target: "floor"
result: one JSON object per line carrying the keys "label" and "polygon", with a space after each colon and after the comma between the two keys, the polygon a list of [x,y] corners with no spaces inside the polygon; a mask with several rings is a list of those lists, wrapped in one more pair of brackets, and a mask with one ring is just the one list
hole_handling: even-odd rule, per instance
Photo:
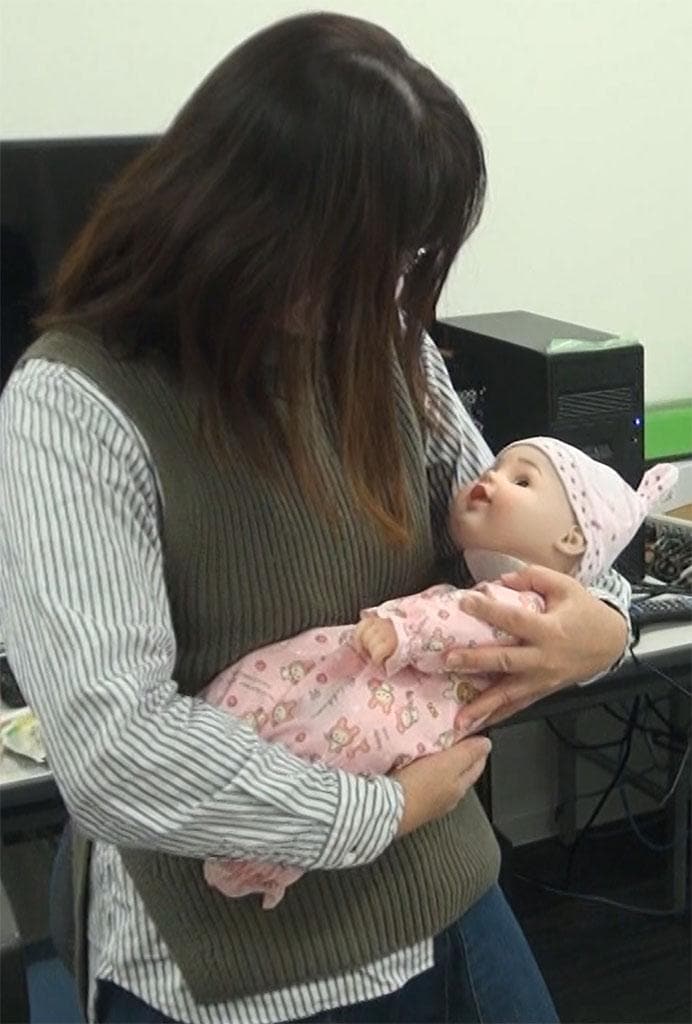
{"label": "floor", "polygon": [[[521,848],[507,858],[509,896],[550,988],[562,1022],[625,1024],[685,1024],[692,1019],[690,1001],[690,926],[689,897],[685,916],[648,916],[601,903],[547,893],[517,876],[539,879],[559,889],[565,888],[566,852],[556,839]],[[658,911],[666,909],[664,853],[647,850],[624,823],[618,830],[610,827],[598,831],[581,847],[575,859],[569,890],[593,894],[634,906]],[[648,822],[646,834],[657,843],[664,840],[655,823]]]}

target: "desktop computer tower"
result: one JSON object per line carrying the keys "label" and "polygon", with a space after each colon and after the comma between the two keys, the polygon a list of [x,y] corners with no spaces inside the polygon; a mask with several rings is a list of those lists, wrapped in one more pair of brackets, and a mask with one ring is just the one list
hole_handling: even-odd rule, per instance
{"label": "desktop computer tower", "polygon": [[[454,385],[493,451],[521,437],[545,435],[562,439],[617,470],[636,489],[644,470],[643,435],[643,348],[638,342],[621,342],[616,336],[524,311],[512,311],[458,317],[436,321],[432,334],[448,365]],[[644,572],[643,528],[620,556],[616,567],[631,581],[640,580]]]}

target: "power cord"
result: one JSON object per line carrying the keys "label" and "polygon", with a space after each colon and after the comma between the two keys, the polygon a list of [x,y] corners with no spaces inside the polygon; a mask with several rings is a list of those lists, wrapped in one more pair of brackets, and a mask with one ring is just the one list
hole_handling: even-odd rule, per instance
{"label": "power cord", "polygon": [[652,767],[659,771],[665,771],[668,766],[666,759],[661,763],[658,756],[662,749],[668,756],[669,762],[671,752],[677,751],[677,747],[660,742],[658,738],[652,740],[652,736],[647,729],[642,734],[650,756]]}
{"label": "power cord", "polygon": [[[630,825],[638,839],[648,848],[657,852],[664,852],[673,848],[676,844],[672,842],[664,844],[659,844],[643,833],[630,807],[626,792],[625,785],[619,789],[619,794]],[[673,797],[681,780],[692,748],[692,744],[688,744],[677,770],[672,783],[667,792],[657,804],[655,810],[657,811],[663,809]]]}
{"label": "power cord", "polygon": [[[618,789],[631,828],[642,843],[656,852],[666,852],[675,844],[658,844],[642,832],[629,805],[625,790],[627,784],[619,782],[629,760],[635,731],[640,731],[646,738],[652,758],[652,766],[657,767],[650,745],[652,740],[671,753],[676,749],[663,743],[663,739],[674,740],[682,738],[658,710],[650,697],[646,694],[647,706],[666,727],[667,731],[655,730],[639,724],[640,696],[635,697],[628,718],[624,719],[606,705],[601,705],[610,715],[624,722],[627,728],[619,740],[598,744],[577,743],[568,739],[546,718],[548,726],[560,741],[574,749],[593,750],[620,747],[621,753],[612,778],[585,824],[578,832],[570,848],[565,875],[565,887],[560,888],[515,871],[514,878],[548,893],[582,901],[597,903],[637,914],[658,918],[678,916],[683,912],[672,909],[645,908],[594,894],[577,892],[568,888],[577,851],[611,794]],[[675,689],[692,699],[692,693],[656,666],[635,654],[634,643],[628,648],[634,664],[640,670],[647,669],[661,677]],[[657,810],[662,809],[672,798],[681,780],[692,748],[688,742],[672,784],[657,806]],[[688,593],[684,588],[671,585],[644,584],[639,587],[647,591],[645,597],[666,593]],[[639,630],[635,627],[635,644],[639,638]]]}
{"label": "power cord", "polygon": [[[552,894],[585,901],[599,903],[634,913],[655,917],[678,916],[680,912],[671,908],[664,910],[645,908],[589,893],[582,893],[569,889],[569,882],[572,872],[576,850],[593,824],[611,793],[618,791],[631,829],[644,846],[655,852],[666,852],[673,848],[675,842],[662,844],[655,841],[643,832],[630,807],[626,792],[627,782],[620,780],[629,759],[634,731],[641,731],[649,740],[649,733],[656,732],[638,723],[640,697],[634,699],[628,718],[624,719],[615,712],[613,716],[626,723],[626,729],[620,740],[610,745],[621,745],[621,755],[613,776],[588,820],[577,835],[570,849],[565,877],[565,886],[560,888],[516,872],[515,877]],[[679,785],[692,750],[692,744],[688,742],[673,780],[668,790],[656,805],[656,811],[662,810],[671,800]],[[548,721],[549,726],[561,741],[576,749],[597,749],[602,744],[576,744],[566,738]],[[647,711],[655,706],[647,694]],[[604,710],[613,711],[604,706]]]}
{"label": "power cord", "polygon": [[[634,730],[650,738],[659,746],[667,751],[684,752],[685,742],[688,738],[687,734],[680,733],[671,726],[666,731],[648,726],[637,724]],[[615,711],[609,704],[604,703],[600,706],[606,714],[620,722],[627,724],[627,718]]]}
{"label": "power cord", "polygon": [[671,677],[651,663],[641,658],[635,653],[633,644],[630,644],[629,651],[631,656],[636,667],[640,669],[647,669],[657,674],[677,690],[692,700],[692,692],[684,687]]}
{"label": "power cord", "polygon": [[[656,701],[653,700],[649,694],[645,694],[645,700],[647,707],[669,731],[671,734],[675,734],[676,730],[672,722],[668,719],[659,711]],[[666,696],[660,699],[668,699]]]}
{"label": "power cord", "polygon": [[663,843],[658,843],[650,837],[645,835],[629,805],[629,801],[624,786],[619,791],[620,798],[628,820],[629,825],[637,838],[645,847],[654,852],[659,853],[670,851],[676,845],[674,841]]}
{"label": "power cord", "polygon": [[518,873],[514,873],[513,877],[549,893],[579,900],[598,903],[624,910],[629,912],[652,917],[663,918],[682,915],[683,911],[677,911],[673,908],[666,910],[642,907],[625,903],[594,894],[576,892],[571,890],[552,886],[537,879]]}
{"label": "power cord", "polygon": [[548,717],[544,720],[550,731],[563,743],[572,749],[579,750],[599,750],[622,746],[623,738],[601,743],[584,743],[573,741],[564,736]]}
{"label": "power cord", "polygon": [[606,788],[587,821],[577,834],[570,848],[565,874],[565,886],[569,886],[575,857],[580,845],[622,776],[630,756],[633,736],[638,716],[641,699],[638,695],[634,698],[626,729],[621,742],[621,752],[619,761],[610,783]]}
{"label": "power cord", "polygon": [[657,809],[661,809],[666,806],[674,794],[682,777],[685,766],[690,754],[692,744],[688,744],[673,781],[667,792],[657,805]]}
{"label": "power cord", "polygon": [[[616,740],[600,744],[587,744],[574,742],[563,735],[550,720],[546,718],[546,724],[562,743],[575,750],[595,750],[617,746],[621,747],[626,742],[630,728],[642,733],[649,748],[651,763],[647,768],[635,774],[635,778],[646,776],[653,768],[659,771],[667,769],[667,764],[660,765],[656,760],[651,745],[651,736],[656,742],[667,735],[659,730],[653,730],[620,715],[606,704],[600,707],[619,721],[625,722],[627,728],[623,736]],[[668,754],[680,751],[683,755],[672,784],[656,806],[655,810],[662,810],[672,797],[682,776],[692,745],[689,740],[684,748],[660,744]],[[623,791],[631,782],[618,780],[614,786],[612,781],[605,789],[596,790],[585,794],[580,794],[580,799],[610,795],[611,792],[620,791],[626,813],[630,810],[626,795]],[[647,703],[647,710],[656,709],[649,697],[645,693],[644,698]],[[561,809],[562,803],[556,809],[556,814]],[[633,830],[638,834],[636,828],[633,823]],[[663,846],[659,849],[668,849],[668,846]],[[630,823],[633,817],[629,812]],[[662,721],[668,721],[659,715]]]}

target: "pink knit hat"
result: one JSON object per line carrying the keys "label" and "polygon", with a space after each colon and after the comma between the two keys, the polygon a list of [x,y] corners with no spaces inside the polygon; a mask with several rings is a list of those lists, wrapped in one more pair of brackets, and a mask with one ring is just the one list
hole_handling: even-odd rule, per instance
{"label": "pink knit hat", "polygon": [[670,494],[678,478],[678,470],[671,464],[658,464],[645,473],[636,491],[612,468],[593,459],[569,444],[550,437],[534,437],[510,443],[503,451],[519,445],[530,445],[542,451],[550,461],[561,479],[577,521],[587,543],[575,578],[586,584],[592,583],[599,574],[612,565],[618,555],[633,537],[651,509]]}

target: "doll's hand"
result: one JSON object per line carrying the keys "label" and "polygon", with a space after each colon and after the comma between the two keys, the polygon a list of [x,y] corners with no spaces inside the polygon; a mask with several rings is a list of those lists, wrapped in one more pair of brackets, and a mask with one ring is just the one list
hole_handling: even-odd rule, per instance
{"label": "doll's hand", "polygon": [[378,667],[382,665],[385,660],[393,655],[397,647],[397,639],[396,632],[391,622],[376,616],[370,616],[361,620],[356,629],[354,637],[357,646],[363,654],[371,660]]}

